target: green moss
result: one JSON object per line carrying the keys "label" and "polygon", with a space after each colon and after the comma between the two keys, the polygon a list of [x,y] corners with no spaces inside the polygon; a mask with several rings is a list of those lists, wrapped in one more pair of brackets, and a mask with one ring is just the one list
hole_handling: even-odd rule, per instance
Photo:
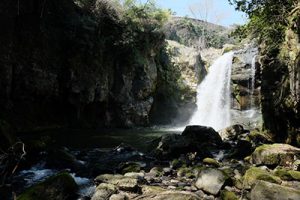
{"label": "green moss", "polygon": [[137,163],[130,163],[126,165],[125,165],[123,169],[122,167],[122,173],[124,174],[130,172],[140,172],[141,170],[141,166]]}
{"label": "green moss", "polygon": [[243,183],[246,188],[250,188],[257,180],[263,180],[268,182],[280,184],[281,182],[280,178],[273,175],[269,172],[260,168],[254,167],[250,167],[252,168],[248,169],[243,177]]}
{"label": "green moss", "polygon": [[300,172],[291,170],[289,170],[282,168],[277,168],[274,173],[275,175],[279,177],[283,180],[290,181],[295,180],[300,181]]}
{"label": "green moss", "polygon": [[194,174],[192,168],[185,167],[181,167],[183,168],[178,169],[177,174],[178,177],[184,177],[191,178],[196,176]]}
{"label": "green moss", "polygon": [[221,192],[221,199],[224,200],[238,200],[238,198],[235,193],[234,193],[230,191],[224,190],[222,191]]}
{"label": "green moss", "polygon": [[77,191],[78,187],[73,178],[68,173],[64,172],[63,172],[49,178],[43,182],[33,186],[28,189],[23,193],[19,196],[18,195],[17,200],[42,200],[40,199],[47,200],[54,200],[69,199],[75,196]]}
{"label": "green moss", "polygon": [[203,163],[206,164],[211,165],[216,167],[220,167],[221,164],[219,162],[212,158],[205,158],[204,160],[203,158]]}
{"label": "green moss", "polygon": [[175,159],[171,161],[171,164],[170,164],[173,169],[177,169],[183,165],[184,163],[184,162],[178,159]]}

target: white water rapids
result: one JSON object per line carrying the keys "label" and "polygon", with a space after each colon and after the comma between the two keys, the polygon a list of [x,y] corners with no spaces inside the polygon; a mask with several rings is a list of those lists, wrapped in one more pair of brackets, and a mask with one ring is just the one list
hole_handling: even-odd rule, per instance
{"label": "white water rapids", "polygon": [[197,109],[191,119],[189,123],[191,125],[200,125],[213,127],[215,130],[219,130],[223,128],[227,127],[231,125],[231,120],[230,111],[231,103],[230,98],[231,90],[230,92],[231,71],[232,63],[234,52],[228,52],[217,59],[209,69],[209,71],[206,77],[198,87],[197,92]]}

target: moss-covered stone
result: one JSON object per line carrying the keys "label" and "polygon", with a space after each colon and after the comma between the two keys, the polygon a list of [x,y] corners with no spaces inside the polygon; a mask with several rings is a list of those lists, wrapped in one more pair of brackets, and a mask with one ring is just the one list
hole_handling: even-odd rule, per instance
{"label": "moss-covered stone", "polygon": [[250,189],[252,185],[256,183],[258,180],[262,180],[273,183],[280,184],[281,182],[280,178],[273,175],[269,172],[263,169],[256,167],[250,167],[246,172],[243,177],[243,184],[245,188]]}
{"label": "moss-covered stone", "polygon": [[212,158],[205,158],[204,160],[203,158],[203,163],[206,164],[211,165],[216,167],[220,167],[221,165],[218,161]]}
{"label": "moss-covered stone", "polygon": [[279,177],[283,180],[291,181],[294,180],[300,181],[300,172],[291,170],[288,170],[284,168],[279,168],[275,169],[275,170],[274,174]]}
{"label": "moss-covered stone", "polygon": [[183,168],[179,168],[177,172],[177,176],[180,177],[193,178],[195,177],[195,173],[194,175],[192,168],[186,167],[181,167]]}
{"label": "moss-covered stone", "polygon": [[175,160],[172,160],[170,164],[171,168],[176,169],[180,168],[184,163],[183,161],[178,159],[173,159]]}
{"label": "moss-covered stone", "polygon": [[256,148],[254,152],[252,153],[251,157],[251,161],[253,164],[262,165],[266,165],[275,166],[279,165],[284,166],[291,166],[294,161],[294,157],[300,154],[300,149],[287,144],[272,144],[270,145],[262,145]]}
{"label": "moss-covered stone", "polygon": [[132,162],[134,163],[127,163],[123,166],[122,167],[122,174],[128,173],[131,172],[139,172],[141,171],[141,167],[140,164],[136,163]]}
{"label": "moss-covered stone", "polygon": [[222,191],[221,192],[221,199],[224,200],[238,200],[239,199],[235,193],[230,191],[224,190]]}
{"label": "moss-covered stone", "polygon": [[39,200],[43,199],[44,200],[71,200],[75,198],[78,187],[73,178],[68,173],[64,172],[49,178],[43,182],[33,186],[28,189],[23,193],[17,197],[17,200]]}

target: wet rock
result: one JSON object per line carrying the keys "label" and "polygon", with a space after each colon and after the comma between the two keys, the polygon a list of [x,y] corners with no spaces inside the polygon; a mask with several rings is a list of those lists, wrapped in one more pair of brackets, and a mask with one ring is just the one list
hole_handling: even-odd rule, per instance
{"label": "wet rock", "polygon": [[260,165],[275,166],[279,165],[284,166],[292,166],[296,158],[300,156],[300,149],[287,144],[274,144],[270,145],[263,145],[259,147],[257,147],[251,156],[250,160],[253,164]]}
{"label": "wet rock", "polygon": [[291,188],[286,187],[271,183],[263,181],[259,181],[254,187],[251,192],[251,200],[262,200],[266,199],[279,200],[299,200],[300,198],[300,190],[296,190]]}
{"label": "wet rock", "polygon": [[81,163],[77,161],[76,157],[66,148],[60,148],[56,149],[52,148],[47,152],[48,154],[46,157],[46,166],[49,168],[64,169],[69,168],[73,170],[77,170],[81,168],[82,166],[82,164]]}
{"label": "wet rock", "polygon": [[43,182],[33,186],[28,189],[23,193],[17,197],[17,200],[41,200],[39,199],[48,200],[70,200],[75,199],[77,190],[78,190],[78,187],[74,180],[68,173],[64,172],[49,178]]}
{"label": "wet rock", "polygon": [[279,177],[274,176],[272,173],[267,171],[267,170],[260,168],[254,167],[250,167],[252,168],[248,169],[243,177],[243,186],[248,189],[249,189],[259,180],[263,180],[268,182],[280,184],[282,182]]}
{"label": "wet rock", "polygon": [[225,182],[229,181],[230,178],[222,171],[217,169],[206,169],[201,171],[197,180],[195,184],[196,187],[200,189],[204,190],[204,191],[214,195],[217,195],[221,189],[225,184]]}
{"label": "wet rock", "polygon": [[119,175],[108,174],[104,174],[97,177],[96,177],[94,181],[97,183],[106,183],[110,184],[115,185],[118,189],[126,191],[131,191],[133,192],[138,190],[138,185],[140,181],[140,180],[136,178]]}
{"label": "wet rock", "polygon": [[193,193],[184,191],[168,191],[160,193],[155,193],[143,195],[138,197],[134,198],[134,200],[201,200],[201,198],[197,195]]}
{"label": "wet rock", "polygon": [[102,183],[98,186],[97,186],[96,190],[91,200],[109,200],[111,196],[117,192],[117,188],[114,185],[105,183]]}

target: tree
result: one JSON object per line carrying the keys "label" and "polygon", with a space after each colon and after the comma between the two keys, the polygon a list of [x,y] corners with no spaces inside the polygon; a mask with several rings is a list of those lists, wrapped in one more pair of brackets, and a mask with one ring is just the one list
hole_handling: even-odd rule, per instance
{"label": "tree", "polygon": [[280,44],[281,44],[284,39],[285,29],[288,24],[287,17],[291,11],[298,0],[228,0],[233,5],[234,5],[237,10],[244,12],[248,15],[250,20],[248,24],[237,29],[235,35],[249,36],[253,38],[257,38],[260,44],[264,43],[268,51],[272,53],[276,53]]}
{"label": "tree", "polygon": [[227,14],[228,13],[222,12],[218,12],[215,7],[215,1],[213,0],[200,0],[199,3],[196,3],[189,6],[189,9],[193,17],[196,19],[202,20],[204,22],[203,25],[202,31],[198,41],[198,45],[201,49],[209,47],[208,46],[208,38],[209,38],[213,37],[209,31],[211,23],[218,24],[220,23],[221,19],[224,19]]}

